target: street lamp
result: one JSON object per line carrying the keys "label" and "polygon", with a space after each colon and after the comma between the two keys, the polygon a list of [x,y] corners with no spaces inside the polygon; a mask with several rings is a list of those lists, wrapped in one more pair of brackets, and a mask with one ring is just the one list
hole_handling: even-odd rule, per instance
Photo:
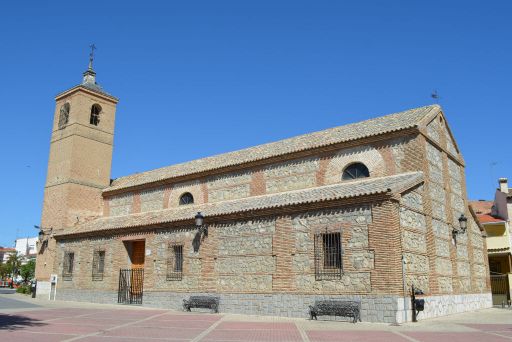
{"label": "street lamp", "polygon": [[458,218],[459,224],[459,229],[453,229],[452,232],[453,239],[456,241],[456,236],[460,234],[464,234],[466,232],[467,228],[467,219],[464,214],[460,214],[462,215]]}
{"label": "street lamp", "polygon": [[36,225],[34,225],[34,228],[39,229],[38,238],[38,242],[40,246],[39,249],[40,254],[46,248],[48,243],[48,239],[46,238],[45,240],[45,235],[49,235],[52,233],[53,229],[52,227],[48,228],[44,228],[40,226]]}
{"label": "street lamp", "polygon": [[203,234],[206,236],[208,236],[208,229],[206,225],[204,225],[204,216],[200,213],[202,212],[198,212],[195,216],[195,224],[199,231],[199,233]]}

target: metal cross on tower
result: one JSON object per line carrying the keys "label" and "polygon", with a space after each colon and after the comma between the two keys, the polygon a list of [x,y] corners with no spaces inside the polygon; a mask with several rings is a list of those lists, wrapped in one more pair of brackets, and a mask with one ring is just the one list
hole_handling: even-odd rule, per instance
{"label": "metal cross on tower", "polygon": [[89,69],[93,70],[92,69],[93,65],[94,53],[95,48],[96,50],[95,44],[91,44],[90,46],[91,50],[89,57]]}

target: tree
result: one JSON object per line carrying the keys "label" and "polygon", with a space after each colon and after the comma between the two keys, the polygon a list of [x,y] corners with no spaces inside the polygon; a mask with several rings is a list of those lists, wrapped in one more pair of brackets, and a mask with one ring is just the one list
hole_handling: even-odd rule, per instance
{"label": "tree", "polygon": [[21,266],[20,270],[20,274],[22,278],[25,283],[34,278],[35,272],[35,260],[31,260],[26,263],[26,264]]}
{"label": "tree", "polygon": [[20,268],[22,263],[23,257],[22,255],[18,254],[18,252],[15,252],[10,254],[8,259],[6,263],[8,272],[13,275],[14,280],[15,276],[19,274]]}
{"label": "tree", "polygon": [[4,263],[3,263],[1,264],[0,265],[0,279],[5,279],[10,273],[9,268],[8,270],[8,265]]}

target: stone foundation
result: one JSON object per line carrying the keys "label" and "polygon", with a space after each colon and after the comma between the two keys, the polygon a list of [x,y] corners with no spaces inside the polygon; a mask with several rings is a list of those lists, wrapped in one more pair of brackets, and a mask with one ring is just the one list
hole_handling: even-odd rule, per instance
{"label": "stone foundation", "polygon": [[[481,293],[479,294],[447,295],[433,296],[418,296],[417,298],[425,299],[425,310],[417,315],[417,319],[420,320],[437,317],[478,310],[492,307],[492,293]],[[398,322],[403,322],[404,313],[403,312],[403,297],[399,301],[399,310],[397,313],[397,318],[401,316],[403,318]],[[412,321],[412,313],[409,309],[407,320]],[[410,297],[408,300],[408,308],[410,308]]]}
{"label": "stone foundation", "polygon": [[105,304],[116,304],[118,300],[118,295],[117,291],[106,291],[86,290],[64,289],[58,288],[56,294],[56,299],[64,301],[72,301],[85,302]]}
{"label": "stone foundation", "polygon": [[[404,306],[404,298],[390,295],[374,296],[349,296],[272,294],[216,294],[220,299],[219,313],[233,313],[251,315],[261,315],[309,318],[309,307],[317,300],[327,299],[340,300],[361,300],[361,319],[366,322],[401,323],[405,321]],[[426,296],[421,298],[425,299],[425,310],[418,315],[418,320],[471,311],[492,307],[492,297],[490,293],[482,294],[449,295],[441,296]],[[144,292],[143,301],[143,306],[168,309],[181,311],[183,299],[187,299],[191,295],[205,295],[205,293],[185,293],[157,291]],[[59,289],[57,293],[57,299],[61,300],[116,304],[117,300],[117,292],[107,291],[102,291]],[[412,312],[408,309],[407,320],[412,321]],[[407,308],[411,308],[410,298],[406,298]],[[332,319],[327,316],[320,319]]]}
{"label": "stone foundation", "polygon": [[51,287],[51,283],[48,281],[38,281],[37,283],[36,292],[36,296],[39,298],[45,299],[49,299]]}

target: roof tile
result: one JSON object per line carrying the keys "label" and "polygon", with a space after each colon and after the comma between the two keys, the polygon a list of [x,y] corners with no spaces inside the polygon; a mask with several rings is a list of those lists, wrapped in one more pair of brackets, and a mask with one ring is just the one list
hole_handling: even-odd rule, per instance
{"label": "roof tile", "polygon": [[388,115],[364,121],[328,129],[283,140],[223,154],[204,158],[118,178],[113,181],[110,187],[103,190],[107,192],[187,175],[260,160],[306,150],[354,140],[415,127],[425,118],[436,114],[442,109],[437,105],[431,105]]}
{"label": "roof tile", "polygon": [[350,198],[361,196],[391,192],[400,193],[423,181],[423,172],[410,172],[391,176],[374,178],[368,178],[331,185],[268,195],[257,196],[224,202],[190,205],[170,209],[120,216],[99,218],[76,226],[70,230],[55,234],[57,236],[62,236],[106,230],[113,230],[132,227],[137,227],[181,221],[193,218],[194,214],[199,211],[207,217],[211,217],[267,209],[334,200]]}

